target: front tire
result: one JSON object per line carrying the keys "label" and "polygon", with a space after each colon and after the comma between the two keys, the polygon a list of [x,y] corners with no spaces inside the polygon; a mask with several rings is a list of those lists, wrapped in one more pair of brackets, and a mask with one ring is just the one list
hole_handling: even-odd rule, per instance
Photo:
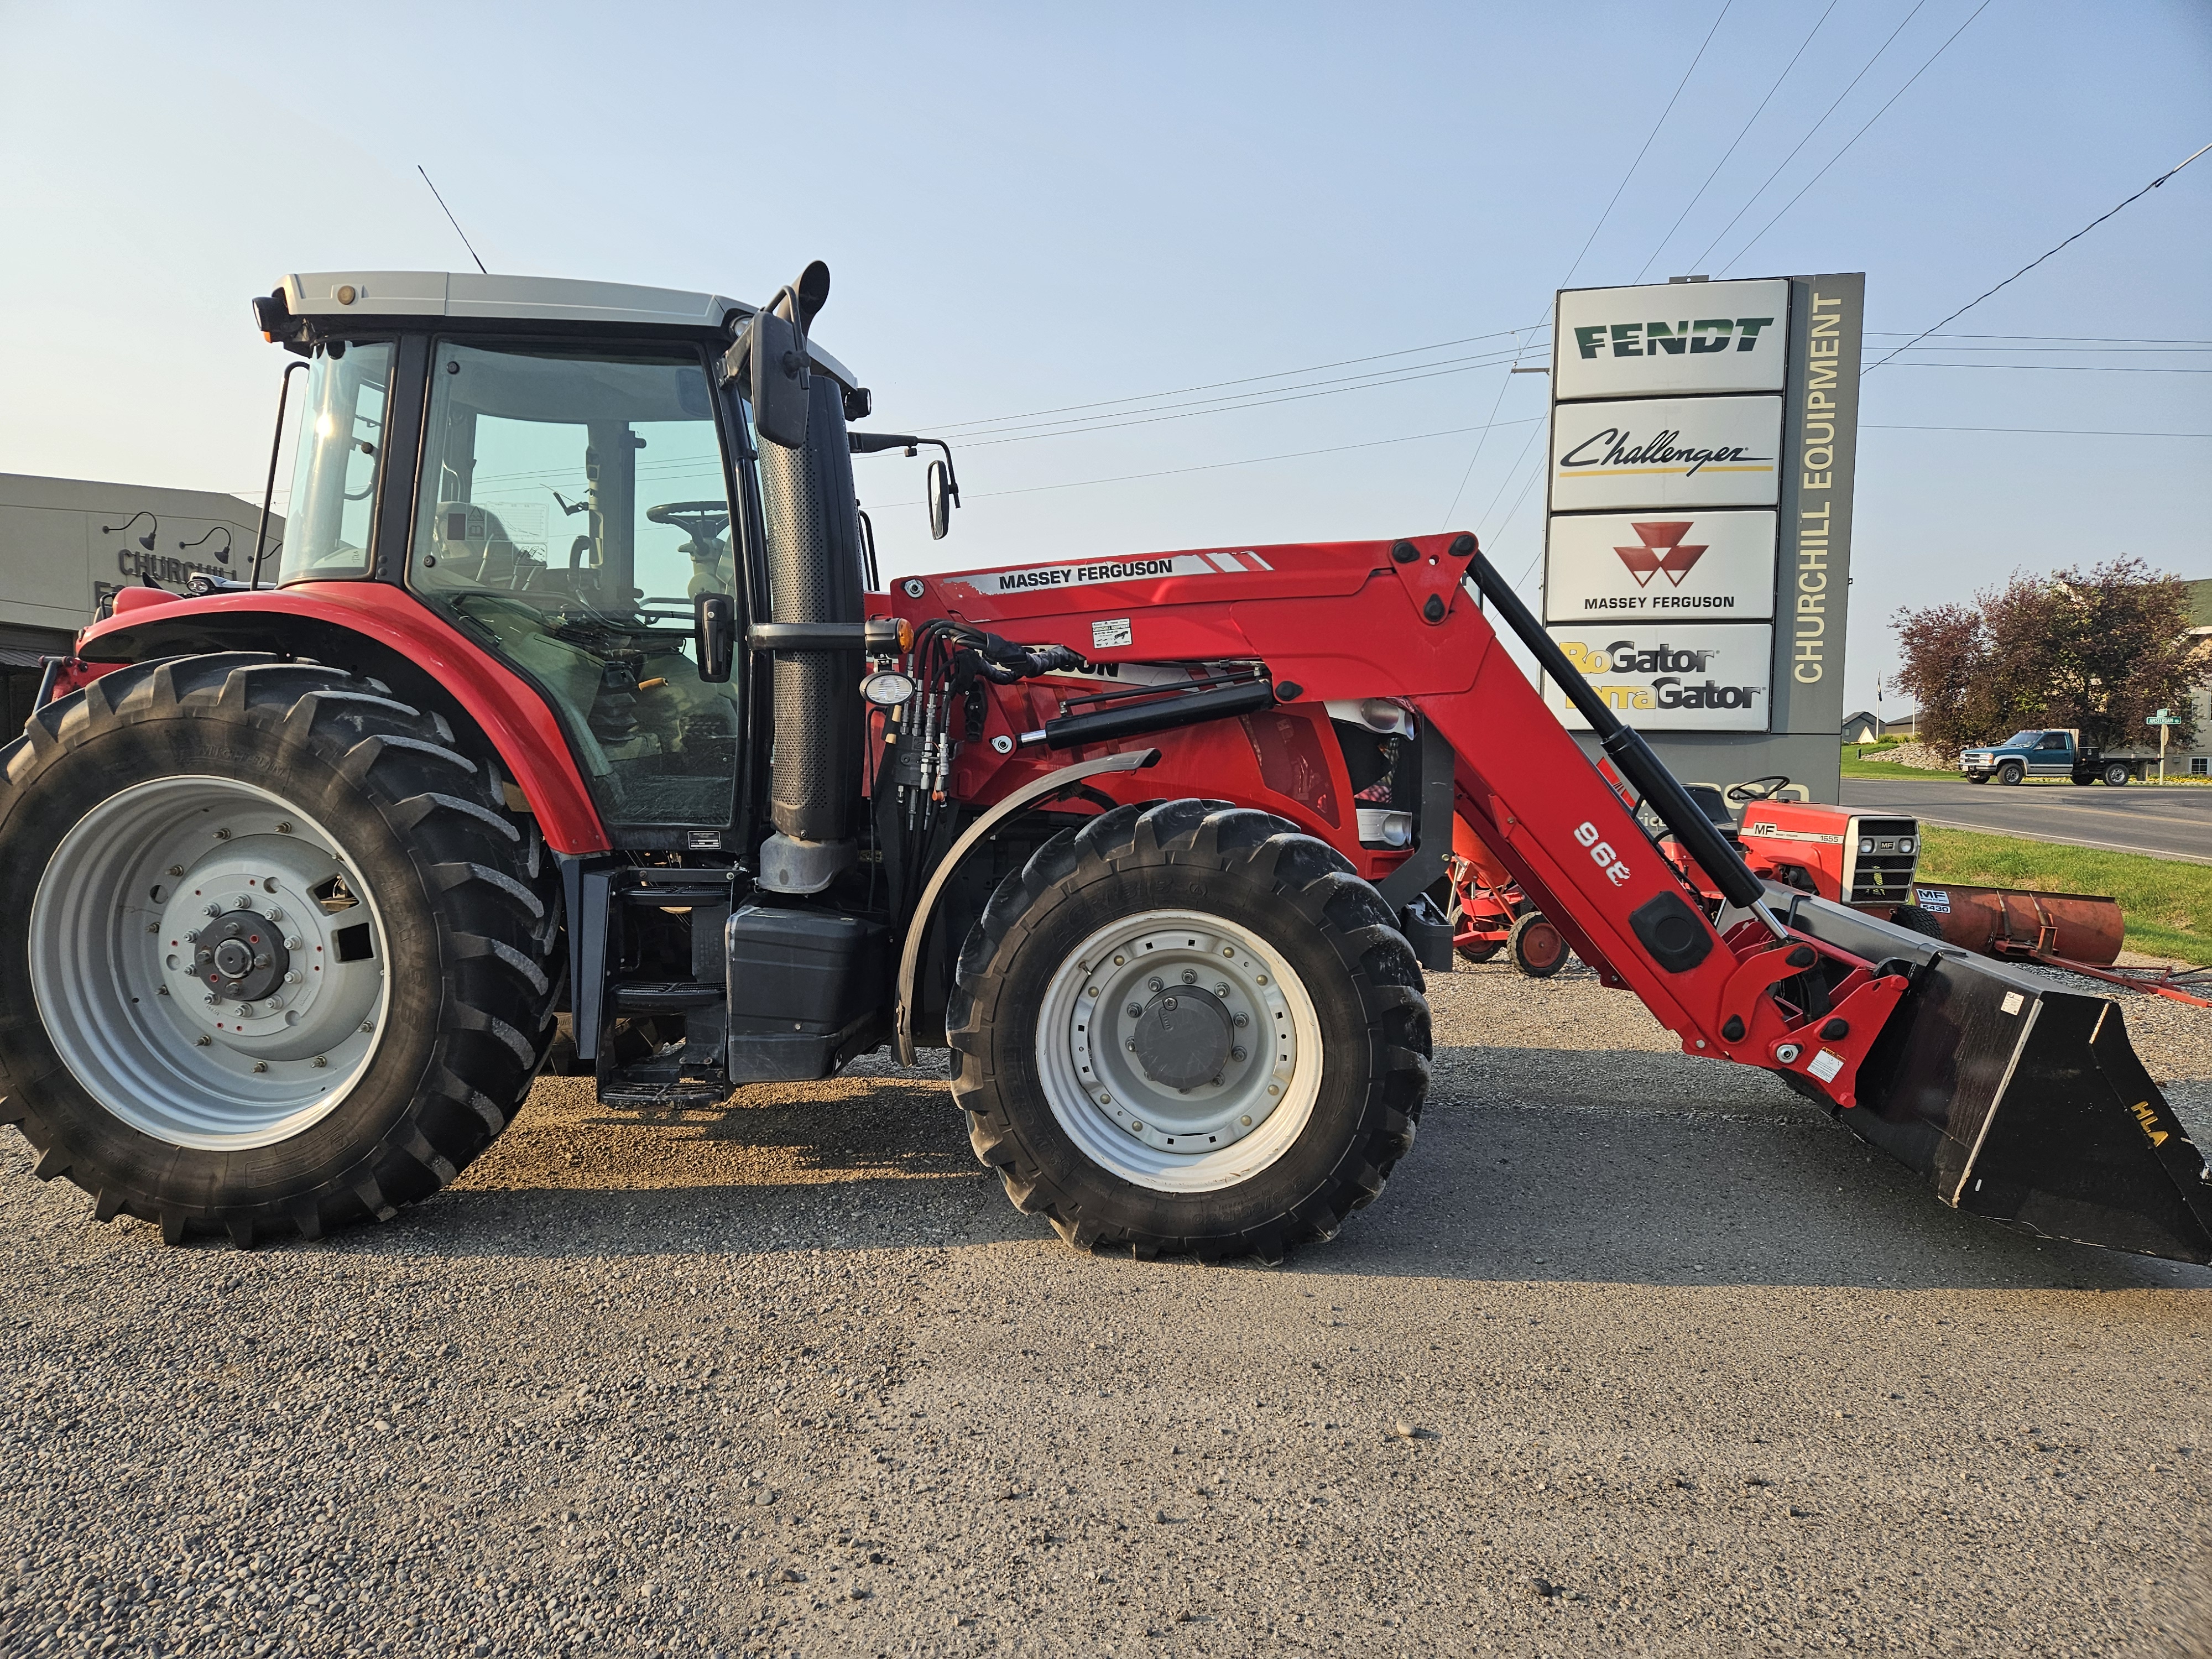
{"label": "front tire", "polygon": [[1995,775],[1997,781],[2003,786],[2018,786],[2022,782],[2025,775],[2024,769],[2019,763],[2007,763],[1999,767]]}
{"label": "front tire", "polygon": [[99,1219],[125,1212],[159,1223],[167,1241],[220,1230],[242,1247],[280,1231],[311,1238],[428,1195],[453,1178],[507,1122],[555,1033],[557,889],[533,829],[510,815],[484,767],[459,753],[445,720],[398,702],[382,684],[325,666],[228,653],[125,667],[39,712],[0,757],[0,1113],[40,1151],[39,1176],[65,1176],[94,1196]]}
{"label": "front tire", "polygon": [[1572,951],[1559,929],[1539,913],[1531,911],[1516,919],[1509,933],[1506,948],[1514,967],[1525,976],[1542,980],[1555,975],[1565,967]]}
{"label": "front tire", "polygon": [[1332,847],[1269,815],[1217,802],[1180,800],[1146,808],[1120,806],[1048,844],[996,891],[963,948],[947,1018],[956,1100],[969,1115],[971,1143],[1023,1212],[1042,1214],[1077,1249],[1127,1244],[1139,1256],[1187,1252],[1207,1260],[1250,1253],[1273,1262],[1295,1243],[1333,1237],[1350,1213],[1378,1197],[1394,1165],[1411,1147],[1427,1086],[1431,1037],[1421,972],[1386,902]]}

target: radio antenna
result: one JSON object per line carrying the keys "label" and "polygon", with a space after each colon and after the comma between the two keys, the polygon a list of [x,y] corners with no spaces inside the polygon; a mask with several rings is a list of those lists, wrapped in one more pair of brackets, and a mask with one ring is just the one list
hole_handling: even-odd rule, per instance
{"label": "radio antenna", "polygon": [[417,171],[423,178],[436,200],[482,274],[489,274],[486,268],[453,214],[423,167],[419,163]]}

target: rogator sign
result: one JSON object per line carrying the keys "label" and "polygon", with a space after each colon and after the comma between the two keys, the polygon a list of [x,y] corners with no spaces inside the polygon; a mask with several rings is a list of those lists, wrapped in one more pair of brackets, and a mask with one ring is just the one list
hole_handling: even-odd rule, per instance
{"label": "rogator sign", "polygon": [[[1551,625],[1547,631],[1623,721],[1638,726],[1709,731],[1764,731],[1768,726],[1772,629],[1767,625],[1609,624]],[[1589,729],[1557,685],[1547,683],[1544,695],[1572,729]]]}
{"label": "rogator sign", "polygon": [[1776,515],[1771,510],[1700,511],[1674,515],[1643,514],[1563,515],[1553,526],[1545,601],[1547,622],[1567,623],[1607,617],[1764,621],[1774,615]]}
{"label": "rogator sign", "polygon": [[1785,385],[1789,282],[1766,280],[1568,291],[1559,295],[1553,368],[1553,396],[1559,399],[1690,393],[1781,392]]}
{"label": "rogator sign", "polygon": [[1782,399],[1772,396],[1631,400],[1558,405],[1553,410],[1551,508],[1553,513],[1601,508],[1743,506],[1770,507],[1776,503],[1782,432]]}

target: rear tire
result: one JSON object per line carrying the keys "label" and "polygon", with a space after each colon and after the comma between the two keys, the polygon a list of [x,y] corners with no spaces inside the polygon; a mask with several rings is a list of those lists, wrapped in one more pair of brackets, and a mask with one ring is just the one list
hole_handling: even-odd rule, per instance
{"label": "rear tire", "polygon": [[381,1219],[449,1182],[507,1122],[544,1057],[555,1030],[558,888],[531,821],[511,816],[485,768],[459,752],[446,721],[398,702],[382,684],[330,667],[227,653],[124,667],[38,712],[0,758],[0,1114],[40,1152],[40,1177],[67,1176],[95,1197],[99,1219],[125,1212],[159,1223],[167,1241],[219,1230],[242,1247],[276,1232],[308,1237],[370,1217]]}
{"label": "rear tire", "polygon": [[1485,940],[1471,944],[1455,946],[1456,953],[1462,960],[1472,963],[1479,964],[1492,960],[1504,947],[1504,941]]}
{"label": "rear tire", "polygon": [[1562,933],[1539,913],[1529,912],[1515,920],[1505,945],[1515,968],[1524,975],[1540,980],[1553,976],[1562,969],[1572,954]]}
{"label": "rear tire", "polygon": [[1935,915],[1916,904],[1903,904],[1893,908],[1890,919],[1893,924],[1925,937],[1941,939],[1944,935],[1941,922]]}
{"label": "rear tire", "polygon": [[2114,763],[2105,767],[2102,774],[2103,781],[2107,787],[2123,787],[2130,781],[2131,775],[2129,768],[2124,763]]}
{"label": "rear tire", "polygon": [[[1332,847],[1269,815],[1217,802],[1177,800],[1146,808],[1120,806],[1048,844],[1000,886],[963,948],[947,1016],[955,1098],[969,1116],[971,1144],[1024,1212],[1042,1213],[1073,1246],[1127,1245],[1140,1256],[1187,1252],[1210,1260],[1249,1253],[1274,1262],[1293,1244],[1334,1237],[1348,1215],[1378,1197],[1395,1162],[1410,1149],[1428,1084],[1431,1036],[1420,969],[1387,903]],[[1171,996],[1236,1050],[1154,1047]]]}

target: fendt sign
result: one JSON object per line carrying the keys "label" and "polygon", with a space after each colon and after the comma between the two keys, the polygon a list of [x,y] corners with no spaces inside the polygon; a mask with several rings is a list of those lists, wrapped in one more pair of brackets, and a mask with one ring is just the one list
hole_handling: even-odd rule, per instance
{"label": "fendt sign", "polygon": [[[1544,608],[1550,631],[1627,722],[1651,732],[1729,732],[1803,739],[1800,761],[1762,763],[1820,787],[1837,769],[1864,277],[1855,274],[1561,291],[1555,313]],[[1645,669],[1706,654],[1716,672]],[[1582,724],[1555,685],[1546,695],[1570,726]]]}

